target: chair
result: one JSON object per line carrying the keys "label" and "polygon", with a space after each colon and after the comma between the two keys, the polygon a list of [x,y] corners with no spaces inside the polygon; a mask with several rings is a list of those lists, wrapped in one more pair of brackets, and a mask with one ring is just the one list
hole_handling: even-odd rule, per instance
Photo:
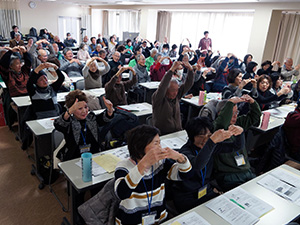
{"label": "chair", "polygon": [[107,95],[103,94],[99,96],[99,102],[102,109],[106,109],[105,102],[104,104],[103,97],[107,97],[105,96]]}
{"label": "chair", "polygon": [[78,80],[75,85],[76,89],[83,90],[85,89],[85,82],[83,78],[82,80]]}
{"label": "chair", "polygon": [[61,206],[63,211],[66,212],[70,211],[69,210],[69,183],[67,188],[68,190],[68,206],[66,209],[65,207],[53,189],[52,183],[51,181],[54,169],[54,160],[53,155],[54,151],[58,148],[64,139],[64,134],[54,129],[52,132],[51,137],[51,142],[52,146],[51,147],[52,151],[51,156],[50,170],[49,183],[49,189]]}
{"label": "chair", "polygon": [[146,120],[146,124],[150,126],[153,126],[152,115],[151,115],[147,117]]}

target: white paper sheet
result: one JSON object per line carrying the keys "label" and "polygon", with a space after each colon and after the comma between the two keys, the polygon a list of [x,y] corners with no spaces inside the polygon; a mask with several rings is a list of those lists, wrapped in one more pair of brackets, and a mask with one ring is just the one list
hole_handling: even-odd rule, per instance
{"label": "white paper sheet", "polygon": [[223,195],[220,196],[212,200],[208,203],[207,202],[206,206],[218,215],[228,222],[233,225],[242,225],[240,224],[246,225],[250,225],[254,224],[259,221],[259,218],[251,214],[236,204],[231,201]]}
{"label": "white paper sheet", "polygon": [[54,129],[54,122],[55,118],[47,118],[38,120],[37,121],[43,128],[47,130],[50,129]]}
{"label": "white paper sheet", "polygon": [[161,140],[161,144],[162,148],[164,148],[168,147],[172,149],[180,149],[185,143],[182,139],[175,137],[177,138],[170,138]]}
{"label": "white paper sheet", "polygon": [[171,223],[168,225],[209,225],[209,223],[203,218],[198,214],[195,212],[191,212],[175,220]]}
{"label": "white paper sheet", "polygon": [[247,211],[253,215],[257,217],[261,217],[265,214],[273,209],[273,207],[260,199],[249,193],[243,189],[238,187],[224,194],[228,199],[238,204],[243,207]]}
{"label": "white paper sheet", "polygon": [[133,104],[129,105],[125,105],[119,106],[121,108],[127,110],[131,112],[139,112],[147,110],[148,110],[150,109],[146,106],[142,104]]}
{"label": "white paper sheet", "polygon": [[[107,173],[107,171],[103,168],[97,164],[97,163],[92,160],[92,175],[95,176],[99,176],[99,175]],[[81,159],[79,159],[79,161],[75,163],[75,164],[81,168],[82,168]]]}

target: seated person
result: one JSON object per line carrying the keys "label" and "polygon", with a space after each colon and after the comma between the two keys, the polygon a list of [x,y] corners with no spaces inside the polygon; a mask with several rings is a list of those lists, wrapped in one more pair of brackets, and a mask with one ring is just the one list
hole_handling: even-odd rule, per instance
{"label": "seated person", "polygon": [[258,96],[256,99],[256,100],[260,106],[261,110],[267,110],[271,108],[272,104],[272,102],[276,101],[280,101],[287,97],[287,95],[290,91],[291,93],[291,88],[288,86],[286,86],[279,91],[278,93],[274,94],[269,90],[272,88],[272,80],[270,76],[266,75],[261,75],[258,80],[257,82],[258,90]]}
{"label": "seated person", "polygon": [[72,49],[67,47],[63,51],[64,57],[65,58],[60,61],[61,65],[60,69],[66,73],[69,77],[78,77],[82,76],[82,72],[83,66],[81,62],[77,59],[73,58],[73,53]]}
{"label": "seated person", "polygon": [[218,190],[211,185],[213,170],[213,159],[215,152],[215,148],[216,144],[229,138],[233,135],[235,130],[233,126],[228,130],[221,129],[213,132],[213,125],[207,117],[195,117],[188,121],[186,125],[186,131],[189,138],[186,144],[178,151],[186,156],[192,164],[192,169],[194,172],[193,176],[181,182],[174,182],[172,190],[173,197],[176,208],[180,213],[182,213],[203,203],[217,196]]}
{"label": "seated person", "polygon": [[234,68],[238,68],[238,60],[233,54],[229,53],[228,53],[227,57],[223,60],[221,64],[217,70],[216,78],[215,78],[213,86],[212,91],[217,92],[222,92],[223,88],[227,85],[228,85],[227,80],[228,79],[226,79],[228,75],[230,70]]}
{"label": "seated person", "polygon": [[[231,125],[236,125],[235,128],[234,136],[222,142],[218,143],[215,150],[216,154],[214,156],[214,167],[215,177],[219,186],[220,186],[223,191],[227,191],[255,177],[255,176],[250,169],[250,165],[246,148],[245,132],[252,126],[256,126],[260,123],[261,111],[256,101],[248,95],[245,95],[241,97],[234,97],[228,100],[222,100],[217,106],[218,117],[214,121],[214,129],[215,131],[220,129],[229,130]],[[236,104],[241,102],[246,102],[250,104],[250,110],[246,115],[238,116],[238,109]]]}
{"label": "seated person", "polygon": [[175,71],[182,68],[182,62],[175,61],[171,68],[162,79],[158,88],[152,95],[153,123],[154,126],[161,130],[162,135],[182,130],[182,126],[180,112],[180,106],[179,102],[185,93],[190,89],[193,84],[194,78],[194,74],[193,69],[191,65],[187,63],[183,64],[188,70],[188,74],[186,80],[180,87],[177,80],[172,78]]}
{"label": "seated person", "polygon": [[248,93],[247,91],[243,89],[248,83],[252,83],[253,86],[249,94],[251,96],[254,98],[256,98],[258,97],[257,88],[257,83],[255,79],[250,79],[252,78],[246,79],[242,79],[242,75],[243,76],[240,70],[238,69],[232,69],[229,73],[227,77],[227,82],[228,80],[229,85],[224,87],[222,93],[222,99],[228,99],[232,97],[241,97],[243,93]]}
{"label": "seated person", "polygon": [[[64,76],[57,65],[47,62],[41,64],[31,72],[30,77],[27,83],[27,88],[32,104],[33,111],[35,114],[36,119],[40,119],[45,118],[59,116],[60,112],[60,109],[58,105],[57,98],[57,93],[61,86],[64,81]],[[49,85],[46,74],[42,71],[47,68],[53,68],[59,77],[56,81]]]}
{"label": "seated person", "polygon": [[99,51],[99,57],[100,57],[106,61],[107,62],[108,62],[107,55],[106,51],[102,49]]}
{"label": "seated person", "polygon": [[151,48],[150,55],[148,58],[146,58],[145,64],[147,68],[148,73],[150,70],[150,68],[153,64],[155,60],[154,61],[154,57],[158,52],[159,51],[155,48],[153,48],[152,50]]}
{"label": "seated person", "polygon": [[67,46],[62,42],[61,42],[59,37],[58,36],[54,36],[54,43],[56,43],[59,49],[59,51],[61,51]]}
{"label": "seated person", "polygon": [[[113,60],[109,61],[110,71],[104,75],[102,77],[102,82],[104,87],[106,83],[109,82],[114,74],[111,73],[111,71],[115,68],[120,69],[122,65],[120,59],[121,55],[120,52],[116,51],[112,54]],[[116,69],[115,71],[117,71]]]}
{"label": "seated person", "polygon": [[294,67],[293,66],[293,59],[291,58],[286,58],[284,62],[284,67],[283,65],[281,73],[284,78],[284,81],[293,80],[299,80],[298,75],[299,77],[299,74],[300,64],[299,64]]}
{"label": "seated person", "polygon": [[54,55],[58,60],[62,60],[63,59],[63,55],[62,54],[59,50],[58,45],[55,43],[53,43],[52,46],[54,51]]}
{"label": "seated person", "polygon": [[[164,57],[163,58],[161,53],[157,53],[154,57],[155,62],[154,63],[150,68],[150,73],[151,81],[161,81],[164,76],[169,69],[171,68],[172,64],[172,62],[169,56]],[[163,65],[162,62],[166,59],[170,60],[168,65]]]}
{"label": "seated person", "polygon": [[239,66],[239,68],[243,74],[246,73],[246,68],[251,61],[253,60],[253,56],[250,54],[246,54],[244,58],[244,59]]}
{"label": "seated person", "polygon": [[[272,88],[270,90],[271,93],[275,95],[276,94],[282,89],[283,85],[283,81],[284,77],[280,74],[276,72],[273,72],[270,76],[272,80]],[[287,95],[285,99],[281,101],[273,102],[271,108],[277,107],[281,105],[282,104],[286,104],[291,102],[291,98],[293,97],[293,90],[291,90]],[[290,85],[286,85],[284,86],[291,87],[291,85]]]}
{"label": "seated person", "polygon": [[142,48],[141,47],[137,47],[134,51],[134,58],[130,60],[128,66],[130,67],[134,67],[135,66],[137,62],[136,59],[137,55],[142,54]]}
{"label": "seated person", "polygon": [[27,45],[25,45],[25,46],[28,52],[29,50],[30,52],[30,48],[33,46],[34,42],[32,37],[29,37],[27,41]]}
{"label": "seated person", "polygon": [[23,35],[22,34],[19,30],[18,26],[14,25],[12,27],[13,30],[10,32],[10,36],[12,40],[13,39],[15,38],[15,34],[18,33],[21,35],[21,39],[23,39]]}
{"label": "seated person", "polygon": [[[25,46],[16,46],[4,54],[0,61],[0,74],[8,89],[10,97],[14,97],[28,95],[26,85],[29,78],[30,71],[31,67],[31,59],[30,55],[26,50]],[[21,57],[20,52],[23,56],[25,64],[22,67],[21,61]]]}
{"label": "seated person", "polygon": [[15,33],[15,36],[13,40],[12,38],[9,42],[9,47],[12,48],[16,46],[25,46],[24,42],[21,38],[21,34],[19,33]]}
{"label": "seated person", "polygon": [[289,113],[287,116],[283,126],[287,140],[288,140],[289,148],[289,156],[298,161],[300,161],[300,143],[298,139],[300,136],[300,110],[300,102],[298,98],[297,105],[294,111]]}
{"label": "seated person", "polygon": [[117,43],[115,40],[115,38],[116,37],[112,36],[109,38],[108,49],[108,50],[110,54],[114,54]]}
{"label": "seated person", "polygon": [[[125,93],[127,91],[137,82],[136,72],[130,67],[121,67],[117,72],[117,68],[114,68],[112,71],[113,76],[109,82],[105,85],[105,88],[106,98],[110,100],[115,106],[120,105],[127,105],[127,101]],[[122,74],[125,70],[129,70],[128,69],[132,72],[133,76],[131,80],[123,81],[122,80]]]}
{"label": "seated person", "polygon": [[[246,72],[243,76],[243,79],[256,79],[256,81],[259,77],[259,76],[255,74],[256,70],[257,70],[257,66],[258,64],[256,62],[252,61],[248,63],[246,67]],[[247,83],[244,87],[244,89],[246,89],[250,91],[252,87],[252,83],[250,82],[251,83]]]}
{"label": "seated person", "polygon": [[[144,58],[148,58],[150,55],[150,51],[153,47],[154,49],[154,45],[146,39],[144,39],[139,46],[140,47],[142,48],[142,54],[146,57]],[[150,47],[148,46],[147,45],[148,42],[150,45]]]}
{"label": "seated person", "polygon": [[79,49],[77,53],[77,59],[81,61],[85,61],[84,62],[91,58],[88,51],[86,50],[88,49],[86,45],[87,44],[81,43],[79,47]]}
{"label": "seated person", "polygon": [[58,158],[63,161],[74,159],[80,157],[82,153],[87,152],[96,153],[101,150],[100,146],[98,133],[99,131],[99,127],[106,125],[110,122],[114,115],[114,111],[112,103],[104,98],[104,102],[107,110],[96,116],[93,112],[89,112],[87,105],[87,100],[86,96],[82,91],[78,90],[74,90],[66,96],[65,106],[67,107],[67,111],[59,116],[59,118],[55,119],[54,124],[55,129],[63,133],[66,143],[65,148],[62,148],[58,154]]}
{"label": "seated person", "polygon": [[108,44],[107,39],[103,37],[102,36],[100,33],[98,35],[97,44],[101,44],[101,45],[103,48],[107,48]]}
{"label": "seated person", "polygon": [[194,50],[192,50],[188,48],[183,48],[185,49],[179,56],[178,61],[187,61],[192,65],[196,64],[198,59],[197,55]]}
{"label": "seated person", "polygon": [[[102,76],[107,73],[110,69],[110,67],[108,63],[103,59],[99,57],[93,57],[92,59],[88,60],[82,72],[84,77],[85,83],[85,88],[86,90],[96,88],[101,88],[102,86]],[[98,60],[104,64],[104,69],[102,66],[101,69],[98,65],[97,60]]]}
{"label": "seated person", "polygon": [[[88,51],[91,56],[96,49],[97,44],[96,41],[96,37],[91,37],[90,39],[91,43],[88,48]],[[99,43],[100,47],[103,47],[100,45]]]}
{"label": "seated person", "polygon": [[100,51],[102,50],[102,46],[99,44],[97,44],[95,48],[95,49],[91,54],[92,57],[97,56],[95,57],[100,57]]}
{"label": "seated person", "polygon": [[130,53],[128,53],[128,52],[124,45],[120,45],[117,47],[117,51],[120,52],[121,56],[120,54],[120,61],[122,65],[128,64],[130,57],[131,59],[132,54]]}
{"label": "seated person", "polygon": [[272,64],[271,61],[267,60],[265,61],[261,64],[261,70],[260,68],[257,72],[257,76],[258,74],[259,76],[264,74],[265,75],[270,75],[272,72],[273,67],[276,65],[278,65],[278,68],[276,72],[280,73],[281,71],[280,62],[278,61],[274,61]]}
{"label": "seated person", "polygon": [[177,45],[175,44],[174,43],[171,47],[171,49],[169,53],[169,57],[172,58],[176,58],[177,56]]}
{"label": "seated person", "polygon": [[[56,71],[52,67],[48,67],[48,68],[43,70],[45,73],[47,77],[48,83],[51,84],[57,81],[58,77],[58,75]],[[67,76],[65,72],[61,71],[60,71],[64,76],[64,81],[62,84],[62,85],[58,91],[59,92],[69,92],[70,90],[70,86],[72,82],[68,76]],[[47,62],[52,63],[56,65],[60,68],[60,64],[59,60],[55,57],[52,57],[48,59]]]}
{"label": "seated person", "polygon": [[45,39],[41,39],[34,43],[28,52],[29,53],[31,54],[32,58],[32,68],[35,69],[38,65],[47,61],[48,57],[50,57],[55,56],[55,52],[53,47],[52,44]]}
{"label": "seated person", "polygon": [[127,53],[131,55],[133,54],[133,48],[131,39],[127,39],[126,42],[125,48],[128,49]]}
{"label": "seated person", "polygon": [[[116,224],[142,224],[148,220],[147,224],[154,224],[162,222],[166,219],[168,214],[165,205],[165,179],[176,180],[183,179],[190,175],[191,167],[189,160],[182,154],[169,148],[162,148],[160,144],[159,130],[151,126],[143,125],[135,128],[129,132],[127,140],[130,157],[118,163],[115,172],[115,182],[114,189],[116,194],[121,201],[116,216]],[[144,216],[150,213],[151,221]],[[138,196],[147,196],[148,201],[144,198]]]}
{"label": "seated person", "polygon": [[67,47],[75,47],[75,44],[78,42],[76,40],[72,38],[71,33],[68,32],[67,35],[66,39],[64,41],[64,45]]}

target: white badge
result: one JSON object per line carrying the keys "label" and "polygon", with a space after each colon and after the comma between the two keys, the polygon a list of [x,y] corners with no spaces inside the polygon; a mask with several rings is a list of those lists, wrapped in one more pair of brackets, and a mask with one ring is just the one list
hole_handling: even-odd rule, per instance
{"label": "white badge", "polygon": [[239,154],[241,155],[235,156],[235,161],[236,159],[237,166],[241,166],[246,164],[245,161],[243,154]]}

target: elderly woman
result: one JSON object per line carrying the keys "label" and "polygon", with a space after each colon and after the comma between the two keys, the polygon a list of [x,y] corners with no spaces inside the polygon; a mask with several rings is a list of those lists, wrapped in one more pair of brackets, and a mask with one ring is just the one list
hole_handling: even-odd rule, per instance
{"label": "elderly woman", "polygon": [[261,75],[258,80],[257,82],[258,90],[258,94],[259,94],[256,100],[259,103],[261,110],[267,110],[272,107],[272,104],[277,101],[281,101],[282,99],[286,98],[288,93],[291,92],[291,88],[288,86],[283,87],[282,89],[275,94],[273,94],[270,90],[272,87],[272,80],[270,76],[268,75]]}
{"label": "elderly woman", "polygon": [[[151,67],[150,68],[150,76],[152,81],[161,81],[167,71],[171,68],[172,64],[171,58],[167,56],[163,58],[161,53],[157,53],[154,57],[154,61],[155,61]],[[166,59],[170,60],[168,65],[163,65],[162,62]]]}
{"label": "elderly woman", "polygon": [[81,61],[85,61],[84,62],[88,60],[89,58],[90,60],[90,56],[87,50],[87,47],[85,43],[81,43],[79,47],[79,51],[77,53],[77,59]]}
{"label": "elderly woman", "polygon": [[100,57],[100,51],[102,50],[102,46],[99,44],[97,44],[95,48],[95,51],[92,52],[92,57],[97,56],[95,57]]}
{"label": "elderly woman", "polygon": [[67,111],[59,116],[54,122],[55,129],[63,133],[66,143],[66,148],[64,148],[58,153],[61,161],[69,160],[80,157],[82,153],[87,152],[96,153],[101,150],[100,146],[98,133],[99,131],[99,127],[106,125],[110,122],[114,115],[114,111],[112,103],[108,100],[103,97],[107,110],[96,116],[93,112],[89,112],[87,104],[87,98],[85,94],[80,90],[75,90],[67,94],[65,104]]}
{"label": "elderly woman", "polygon": [[146,125],[142,125],[135,128],[130,131],[127,139],[130,158],[124,160],[118,163],[115,172],[115,191],[117,195],[121,200],[116,217],[116,224],[157,224],[163,221],[167,218],[167,213],[165,205],[165,179],[174,180],[180,180],[185,178],[190,175],[191,165],[188,159],[182,154],[169,148],[162,148],[160,144],[159,131],[157,128]]}
{"label": "elderly woman", "polygon": [[274,61],[272,64],[271,61],[267,60],[265,61],[261,64],[261,70],[260,68],[257,72],[258,75],[264,75],[262,74],[270,75],[273,71],[273,67],[276,65],[278,65],[278,68],[276,72],[280,73],[281,71],[281,65],[279,61]]}
{"label": "elderly woman", "polygon": [[[102,76],[107,73],[110,69],[110,67],[108,63],[103,59],[99,57],[93,57],[93,58],[89,60],[83,69],[82,72],[83,75],[85,80],[85,89],[101,88],[102,86]],[[104,69],[103,67],[99,67],[97,60],[103,63],[104,65]]]}

